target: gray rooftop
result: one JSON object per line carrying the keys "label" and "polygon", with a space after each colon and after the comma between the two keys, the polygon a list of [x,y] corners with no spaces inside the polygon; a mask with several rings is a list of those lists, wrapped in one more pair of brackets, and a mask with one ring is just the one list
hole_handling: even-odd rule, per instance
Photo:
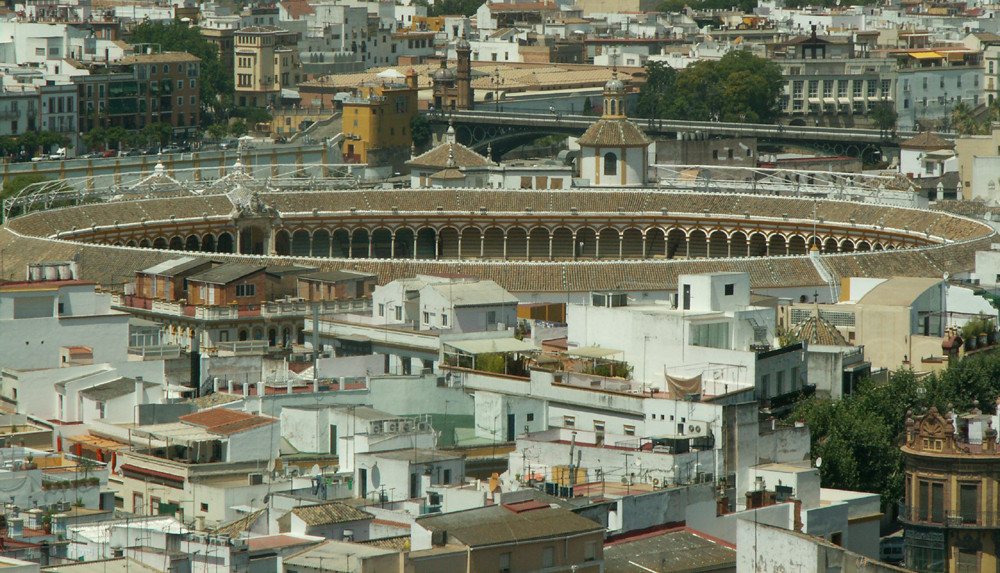
{"label": "gray rooftop", "polygon": [[407,461],[413,463],[427,463],[447,460],[460,459],[464,456],[455,453],[441,450],[407,448],[398,450],[372,452],[368,452],[360,455],[368,455],[383,459],[403,461]]}
{"label": "gray rooftop", "polygon": [[474,282],[458,282],[428,285],[433,289],[453,306],[475,306],[505,304],[517,304],[518,299],[492,280],[482,280]]}
{"label": "gray rooftop", "polygon": [[216,267],[191,276],[187,279],[190,281],[211,283],[212,284],[227,284],[234,281],[254,273],[265,269],[266,267],[259,265],[254,265],[237,262],[228,262]]}
{"label": "gray rooftop", "polygon": [[[81,391],[80,394],[98,402],[102,402],[130,394],[135,391],[135,380],[132,378],[121,377],[114,380],[100,384],[94,386]],[[143,382],[144,387],[155,386],[150,382]]]}
{"label": "gray rooftop", "polygon": [[377,275],[352,271],[340,270],[317,272],[301,275],[300,278],[304,280],[335,283],[361,279],[370,278],[376,278]]}
{"label": "gray rooftop", "polygon": [[645,567],[650,570],[684,572],[702,571],[735,570],[736,550],[724,544],[698,535],[694,532],[686,530],[678,530],[632,540],[617,542],[605,546],[604,553],[605,573],[631,573]]}
{"label": "gray rooftop", "polygon": [[502,506],[489,506],[465,511],[461,511],[417,519],[417,524],[429,530],[444,530],[452,537],[471,547],[572,535],[592,531],[603,531],[603,525],[564,509],[548,507],[519,512],[512,511]]}

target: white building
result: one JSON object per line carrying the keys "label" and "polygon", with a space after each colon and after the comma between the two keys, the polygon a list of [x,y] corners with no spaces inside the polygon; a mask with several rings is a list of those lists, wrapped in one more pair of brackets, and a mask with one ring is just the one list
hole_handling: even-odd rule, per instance
{"label": "white building", "polygon": [[354,471],[355,496],[363,498],[374,497],[375,501],[383,499],[387,502],[407,500],[423,497],[428,488],[437,485],[463,484],[465,477],[465,463],[462,455],[442,450],[411,448],[406,449],[358,454],[356,458],[357,466]]}
{"label": "white building", "polygon": [[482,280],[472,277],[462,277],[427,275],[419,275],[411,279],[398,279],[375,289],[372,295],[375,321],[387,325],[408,324],[419,330],[438,330],[459,333],[504,330],[515,325],[518,299],[491,280]]}
{"label": "white building", "polygon": [[[60,367],[63,359],[61,353],[63,347],[87,346],[92,349],[92,361],[116,363],[127,361],[128,323],[130,317],[127,313],[111,310],[110,295],[96,293],[96,283],[68,279],[64,280],[33,280],[0,284],[0,364],[13,369],[35,369]],[[68,277],[73,275],[64,267],[63,274]],[[38,277],[34,270],[30,276]]]}

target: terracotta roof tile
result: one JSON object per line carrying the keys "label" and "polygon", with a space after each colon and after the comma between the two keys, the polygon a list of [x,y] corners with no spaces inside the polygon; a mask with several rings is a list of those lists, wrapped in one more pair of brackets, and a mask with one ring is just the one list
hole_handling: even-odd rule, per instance
{"label": "terracotta roof tile", "polygon": [[374,515],[339,502],[330,503],[296,507],[292,509],[291,513],[303,520],[308,525],[322,525],[372,519]]}
{"label": "terracotta roof tile", "polygon": [[647,146],[652,142],[638,126],[626,119],[601,119],[594,123],[579,139],[579,144],[583,146],[606,147],[642,147]]}

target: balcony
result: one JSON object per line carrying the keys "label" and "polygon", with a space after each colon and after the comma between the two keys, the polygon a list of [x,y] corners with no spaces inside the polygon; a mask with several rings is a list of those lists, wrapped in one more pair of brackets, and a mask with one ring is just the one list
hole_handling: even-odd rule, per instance
{"label": "balcony", "polygon": [[900,502],[898,506],[900,520],[907,523],[948,528],[1000,528],[1000,511],[967,511],[937,510],[913,507]]}

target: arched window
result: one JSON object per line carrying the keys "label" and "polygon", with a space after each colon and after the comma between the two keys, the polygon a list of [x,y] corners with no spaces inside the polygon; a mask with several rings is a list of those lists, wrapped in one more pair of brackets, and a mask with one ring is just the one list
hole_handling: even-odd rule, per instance
{"label": "arched window", "polygon": [[611,110],[610,115],[617,115],[617,107],[616,105],[617,101],[613,99],[612,99],[610,103],[612,104],[610,106]]}
{"label": "arched window", "polygon": [[612,176],[617,175],[617,162],[618,162],[616,154],[612,152],[608,152],[604,157],[604,175],[608,176]]}

